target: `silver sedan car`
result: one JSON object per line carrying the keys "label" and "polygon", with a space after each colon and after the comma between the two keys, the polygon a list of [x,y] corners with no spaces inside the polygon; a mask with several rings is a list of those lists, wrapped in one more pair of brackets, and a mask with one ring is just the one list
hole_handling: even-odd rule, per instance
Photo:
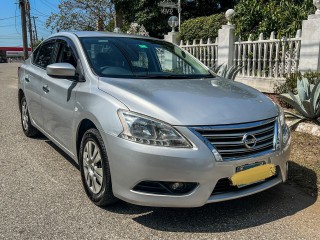
{"label": "silver sedan car", "polygon": [[83,185],[87,195],[96,205],[103,206],[112,204],[119,199],[139,205],[167,207],[198,207],[205,204],[239,198],[265,190],[285,181],[287,177],[287,163],[290,151],[290,133],[285,121],[283,111],[268,98],[258,91],[240,83],[218,77],[209,69],[191,55],[177,46],[167,42],[152,38],[99,32],[68,32],[53,35],[43,42],[24,63],[19,70],[19,99],[22,127],[26,136],[34,138],[40,131],[79,164]]}

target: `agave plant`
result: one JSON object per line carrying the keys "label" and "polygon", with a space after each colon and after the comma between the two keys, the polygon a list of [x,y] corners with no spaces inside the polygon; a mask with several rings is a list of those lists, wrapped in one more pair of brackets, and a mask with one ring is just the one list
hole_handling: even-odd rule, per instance
{"label": "agave plant", "polygon": [[301,121],[308,119],[316,122],[320,115],[320,80],[315,85],[310,83],[306,78],[302,78],[302,79],[297,81],[297,88],[298,94],[296,95],[289,91],[289,93],[283,94],[280,95],[280,98],[289,104],[297,110],[301,116],[296,114],[290,113],[286,113],[292,116],[298,118],[292,123],[292,127]]}
{"label": "agave plant", "polygon": [[227,79],[234,80],[235,80],[236,76],[243,67],[238,66],[234,65],[230,67],[229,67],[226,65],[222,64],[218,66],[215,65],[210,69],[219,76]]}

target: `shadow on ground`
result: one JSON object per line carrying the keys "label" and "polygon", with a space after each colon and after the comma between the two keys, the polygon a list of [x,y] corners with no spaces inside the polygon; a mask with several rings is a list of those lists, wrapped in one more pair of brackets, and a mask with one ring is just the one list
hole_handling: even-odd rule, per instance
{"label": "shadow on ground", "polygon": [[[117,205],[106,208],[106,210],[120,214],[141,214],[132,219],[142,225],[149,228],[161,231],[180,232],[196,232],[200,233],[219,232],[226,232],[250,228],[278,220],[294,214],[314,204],[317,199],[317,194],[313,197],[307,194],[300,189],[286,184],[281,184],[269,190],[254,195],[239,199],[220,203],[209,204],[199,208],[188,209],[168,208],[161,208],[141,207],[122,202],[118,203]],[[318,190],[317,187],[317,178],[315,173],[311,170],[297,164],[294,164],[295,169],[303,173],[308,174],[308,179],[313,179],[309,183],[311,188]]]}
{"label": "shadow on ground", "polygon": [[[131,215],[132,219],[136,222],[146,227],[160,231],[208,233],[211,232],[226,232],[250,228],[278,220],[294,214],[314,204],[317,200],[317,196],[310,196],[300,189],[287,184],[281,184],[271,189],[248,197],[220,203],[209,204],[199,208],[191,208],[187,209],[175,208],[161,208],[137,206],[120,201],[114,205],[104,208],[104,210],[119,214]],[[315,173],[311,170],[299,165],[295,164],[295,169],[305,174],[308,174],[308,178],[313,179],[310,183],[312,188],[317,189],[317,178]],[[78,168],[77,164],[68,156],[54,144],[48,140],[44,140],[64,157],[74,166]]]}
{"label": "shadow on ground", "polygon": [[304,167],[292,161],[289,161],[289,174],[288,178],[289,178],[288,184],[289,184],[300,187],[301,188],[307,193],[312,196],[313,196],[317,197],[318,195],[319,190],[317,185],[318,179],[317,175],[313,170],[306,167]]}
{"label": "shadow on ground", "polygon": [[68,155],[63,151],[56,145],[51,141],[48,139],[43,135],[40,137],[38,137],[42,139],[40,140],[43,140],[49,145],[53,148],[67,160],[71,165],[79,170],[80,170],[79,165]]}

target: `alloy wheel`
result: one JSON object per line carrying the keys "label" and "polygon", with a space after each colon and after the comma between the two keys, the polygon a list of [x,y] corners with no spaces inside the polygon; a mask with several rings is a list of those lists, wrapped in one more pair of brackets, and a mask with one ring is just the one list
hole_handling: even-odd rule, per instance
{"label": "alloy wheel", "polygon": [[22,102],[21,110],[22,124],[25,131],[27,131],[29,127],[29,120],[28,109],[26,100],[24,99]]}
{"label": "alloy wheel", "polygon": [[104,176],[102,166],[102,162],[100,150],[97,144],[93,141],[89,140],[86,144],[83,153],[83,164],[84,176],[86,183],[88,187],[94,194],[98,194],[101,190],[102,188],[103,178]]}

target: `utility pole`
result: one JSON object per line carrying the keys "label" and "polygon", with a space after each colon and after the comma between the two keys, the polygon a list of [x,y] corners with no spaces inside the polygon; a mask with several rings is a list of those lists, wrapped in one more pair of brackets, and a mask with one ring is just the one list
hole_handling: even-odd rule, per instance
{"label": "utility pole", "polygon": [[23,44],[24,52],[24,59],[26,60],[28,57],[28,46],[27,35],[26,18],[25,4],[25,0],[19,0],[19,5],[21,13],[21,17],[22,31]]}
{"label": "utility pole", "polygon": [[33,32],[33,41],[35,45],[37,41],[35,35],[35,30],[31,31]]}
{"label": "utility pole", "polygon": [[32,31],[32,26],[30,14],[30,5],[29,0],[26,0],[25,7],[26,5],[26,10],[28,22],[29,34],[30,41],[31,51],[33,51],[34,41],[33,42]]}
{"label": "utility pole", "polygon": [[38,38],[36,26],[35,18],[39,18],[34,16],[32,17],[33,19],[35,32],[35,36],[36,42],[38,42]]}
{"label": "utility pole", "polygon": [[178,9],[178,20],[179,24],[178,22],[179,28],[179,33],[181,29],[181,14],[182,10],[181,5],[181,0],[178,0],[178,7],[177,5]]}

